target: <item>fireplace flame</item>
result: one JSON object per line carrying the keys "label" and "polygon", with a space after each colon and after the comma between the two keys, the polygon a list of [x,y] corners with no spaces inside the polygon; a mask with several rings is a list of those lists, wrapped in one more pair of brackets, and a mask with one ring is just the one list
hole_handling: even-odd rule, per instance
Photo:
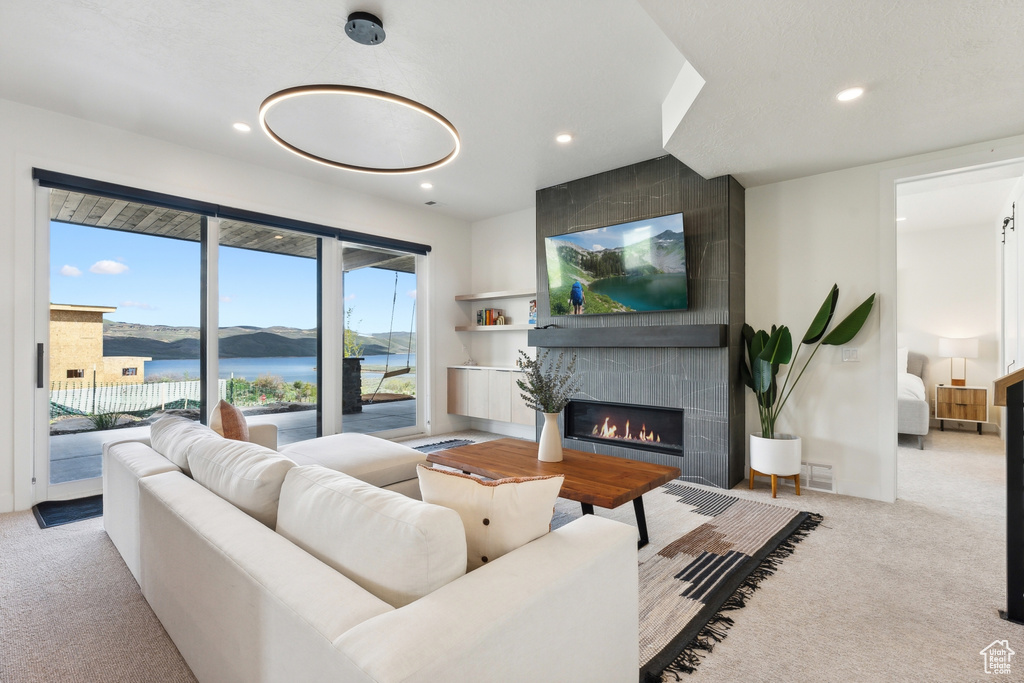
{"label": "fireplace flame", "polygon": [[655,434],[653,430],[648,431],[643,423],[640,430],[636,435],[632,434],[629,421],[626,421],[624,430],[621,436],[618,433],[618,427],[615,425],[609,425],[610,418],[606,417],[602,425],[595,425],[592,431],[592,435],[608,439],[617,439],[656,443],[661,443],[660,435]]}

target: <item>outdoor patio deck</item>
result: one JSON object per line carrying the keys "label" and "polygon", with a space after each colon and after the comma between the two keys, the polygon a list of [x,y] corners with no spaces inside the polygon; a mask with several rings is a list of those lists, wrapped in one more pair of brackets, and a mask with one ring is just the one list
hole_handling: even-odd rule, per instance
{"label": "outdoor patio deck", "polygon": [[[50,437],[51,460],[50,477],[51,483],[57,483],[99,477],[102,469],[102,444],[109,441],[128,440],[148,437],[149,427],[142,427],[59,435]],[[364,405],[362,412],[343,416],[343,431],[347,433],[370,433],[412,426],[416,420],[416,400]],[[272,423],[278,425],[278,445],[282,446],[299,441],[316,438],[316,413],[312,410],[260,415],[246,418],[250,424],[263,424]]]}

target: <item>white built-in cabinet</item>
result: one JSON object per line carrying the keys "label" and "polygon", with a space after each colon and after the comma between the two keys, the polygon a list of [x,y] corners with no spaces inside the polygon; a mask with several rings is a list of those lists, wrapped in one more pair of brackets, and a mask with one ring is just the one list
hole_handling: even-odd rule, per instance
{"label": "white built-in cabinet", "polygon": [[524,374],[513,368],[474,366],[450,366],[447,370],[447,412],[451,414],[531,426],[536,424],[535,412],[527,406],[516,383]]}

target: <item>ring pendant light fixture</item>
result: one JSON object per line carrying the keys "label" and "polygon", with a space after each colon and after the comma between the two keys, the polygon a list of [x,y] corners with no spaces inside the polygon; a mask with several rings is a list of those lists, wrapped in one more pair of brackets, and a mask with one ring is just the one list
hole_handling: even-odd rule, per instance
{"label": "ring pendant light fixture", "polygon": [[[451,162],[460,153],[461,143],[458,132],[452,123],[436,111],[418,102],[389,92],[356,86],[332,84],[318,84],[291,87],[272,94],[263,101],[259,109],[259,124],[268,137],[287,150],[309,160],[332,167],[361,173],[391,175],[418,173],[438,168]],[[274,106],[284,101],[310,95],[332,95],[368,98],[403,106],[436,122],[450,135],[454,144],[451,152],[436,161],[420,165],[404,167],[376,167],[351,164],[318,155],[289,142],[271,128],[267,120],[267,115]],[[375,45],[384,41],[383,23],[371,14],[356,12],[350,15],[347,30],[352,39],[363,44]]]}

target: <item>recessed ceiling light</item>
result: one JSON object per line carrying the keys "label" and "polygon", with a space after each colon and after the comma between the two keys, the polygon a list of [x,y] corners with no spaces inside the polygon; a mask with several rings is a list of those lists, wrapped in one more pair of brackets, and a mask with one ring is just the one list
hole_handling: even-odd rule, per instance
{"label": "recessed ceiling light", "polygon": [[908,219],[905,217],[897,217],[895,220],[898,222],[906,221]]}
{"label": "recessed ceiling light", "polygon": [[274,239],[283,239],[283,236],[281,235],[274,235]]}
{"label": "recessed ceiling light", "polygon": [[432,189],[433,187],[432,183],[428,182],[424,182],[419,186],[423,189]]}
{"label": "recessed ceiling light", "polygon": [[564,144],[572,141],[572,135],[565,133],[556,136],[556,141]]}
{"label": "recessed ceiling light", "polygon": [[864,92],[864,87],[851,87],[840,92],[836,95],[836,99],[840,101],[850,101],[859,98]]}
{"label": "recessed ceiling light", "polygon": [[243,122],[237,122],[233,124],[233,128],[237,131],[247,133],[251,131],[251,126]]}

